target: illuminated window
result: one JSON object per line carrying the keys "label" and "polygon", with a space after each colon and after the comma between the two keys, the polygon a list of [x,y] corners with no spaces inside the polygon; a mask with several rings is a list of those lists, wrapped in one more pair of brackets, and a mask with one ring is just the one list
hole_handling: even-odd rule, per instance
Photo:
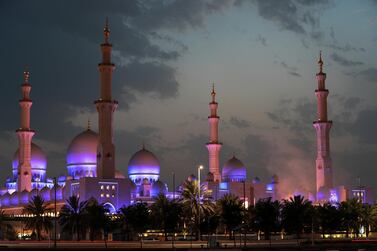
{"label": "illuminated window", "polygon": [[100,196],[103,197],[104,197],[104,194],[102,192]]}
{"label": "illuminated window", "polygon": [[110,188],[109,184],[108,186],[107,184],[106,189],[109,190]]}
{"label": "illuminated window", "polygon": [[112,190],[115,190],[115,185],[112,185]]}
{"label": "illuminated window", "polygon": [[101,184],[101,190],[105,189],[104,188],[103,184],[102,186]]}
{"label": "illuminated window", "polygon": [[113,193],[112,195],[113,199],[115,196]]}
{"label": "illuminated window", "polygon": [[106,197],[109,198],[111,196],[108,194],[106,194]]}

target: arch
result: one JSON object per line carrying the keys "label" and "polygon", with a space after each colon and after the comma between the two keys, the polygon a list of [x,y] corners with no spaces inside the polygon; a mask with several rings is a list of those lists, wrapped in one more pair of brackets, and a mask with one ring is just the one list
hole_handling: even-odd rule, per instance
{"label": "arch", "polygon": [[116,210],[113,204],[109,202],[107,202],[103,204],[104,208],[108,209],[109,213],[112,214],[116,213]]}

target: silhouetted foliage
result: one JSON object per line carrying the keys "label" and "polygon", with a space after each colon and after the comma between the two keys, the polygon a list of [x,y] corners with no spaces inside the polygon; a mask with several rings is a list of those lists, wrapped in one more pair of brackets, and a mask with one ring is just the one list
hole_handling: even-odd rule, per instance
{"label": "silhouetted foliage", "polygon": [[36,238],[39,240],[43,239],[42,238],[41,234],[43,230],[44,231],[48,234],[52,227],[51,217],[47,216],[47,213],[52,211],[51,210],[44,201],[41,196],[37,195],[32,197],[32,198],[24,208],[23,211],[24,214],[28,214],[34,216],[32,217],[26,217],[24,221],[27,229],[30,229],[36,233]]}
{"label": "silhouetted foliage", "polygon": [[224,225],[229,235],[230,240],[233,236],[232,232],[235,228],[240,226],[242,222],[243,218],[243,210],[244,210],[242,201],[237,197],[231,194],[225,194],[221,199],[217,201],[217,204],[221,221]]}
{"label": "silhouetted foliage", "polygon": [[257,232],[261,230],[264,234],[265,241],[270,239],[271,232],[276,232],[279,228],[279,221],[281,205],[279,201],[272,201],[271,197],[269,198],[261,199],[256,203],[254,207],[249,208],[250,213],[249,214],[251,218],[251,227]]}
{"label": "silhouetted foliage", "polygon": [[125,227],[129,232],[134,233],[140,234],[146,231],[150,225],[150,218],[149,209],[146,203],[139,203],[138,201],[138,203],[131,205],[127,207],[122,207],[120,210],[121,222]]}
{"label": "silhouetted foliage", "polygon": [[301,196],[290,197],[288,200],[283,200],[282,213],[281,211],[282,222],[282,226],[287,233],[292,233],[296,234],[297,238],[300,238],[301,233],[303,232],[305,227],[311,227],[313,220],[312,216],[313,210],[312,205],[310,201]]}
{"label": "silhouetted foliage", "polygon": [[78,242],[81,238],[85,238],[85,231],[87,226],[86,217],[86,211],[87,201],[80,201],[77,196],[70,196],[66,201],[65,205],[61,209],[59,215],[59,223],[61,226],[63,231],[71,234],[73,239],[74,237]]}
{"label": "silhouetted foliage", "polygon": [[176,232],[180,225],[183,209],[182,204],[177,202],[176,200],[169,200],[164,194],[160,193],[155,199],[154,203],[151,207],[151,216],[153,220],[154,225],[164,231],[166,241],[169,232]]}

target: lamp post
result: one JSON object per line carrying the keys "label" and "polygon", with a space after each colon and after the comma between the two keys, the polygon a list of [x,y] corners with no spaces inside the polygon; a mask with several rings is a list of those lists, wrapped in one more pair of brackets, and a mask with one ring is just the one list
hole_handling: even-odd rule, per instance
{"label": "lamp post", "polygon": [[[173,182],[173,202],[175,202],[175,172],[172,172]],[[174,245],[175,239],[175,229],[173,230],[172,243],[172,249],[175,250],[175,243]]]}
{"label": "lamp post", "polygon": [[[243,180],[243,190],[244,206],[244,212],[246,215],[246,191],[245,180]],[[244,217],[244,248],[246,248],[246,244],[247,240],[246,239],[246,220],[245,218],[247,217]]]}
{"label": "lamp post", "polygon": [[198,226],[199,240],[201,240],[200,223],[200,186],[201,170],[204,168],[203,165],[199,165],[198,168],[198,196]]}
{"label": "lamp post", "polygon": [[57,180],[55,176],[54,179],[54,248],[58,247],[57,246],[57,201],[56,197],[57,193],[56,188],[57,190]]}
{"label": "lamp post", "polygon": [[203,165],[199,165],[198,168],[198,199],[200,204],[200,190],[201,174],[201,170],[204,168]]}

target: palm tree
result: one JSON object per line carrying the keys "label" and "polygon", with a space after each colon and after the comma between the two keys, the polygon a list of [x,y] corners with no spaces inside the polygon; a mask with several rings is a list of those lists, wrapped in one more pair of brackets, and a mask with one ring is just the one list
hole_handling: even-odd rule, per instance
{"label": "palm tree", "polygon": [[318,222],[323,236],[323,238],[325,233],[329,233],[331,234],[340,228],[341,219],[340,216],[339,211],[337,207],[329,203],[326,203],[317,207],[316,208],[316,209],[318,213]]}
{"label": "palm tree", "polygon": [[365,229],[366,236],[368,239],[369,235],[370,229],[373,224],[374,219],[372,214],[373,208],[371,205],[367,204],[363,204],[361,209],[360,216],[361,224]]}
{"label": "palm tree", "polygon": [[356,198],[354,199],[353,199],[341,202],[338,206],[341,219],[341,224],[343,228],[346,232],[346,236],[348,239],[350,231],[351,233],[353,232],[357,234],[355,235],[358,235],[360,226],[361,225],[360,218],[362,206],[362,205]]}
{"label": "palm tree", "polygon": [[84,234],[86,222],[85,221],[85,215],[86,211],[87,201],[80,201],[77,196],[71,196],[66,200],[66,204],[61,208],[59,215],[59,224],[61,225],[64,232],[69,232],[72,236],[72,238],[76,237],[76,240],[79,241],[81,236],[79,235]]}
{"label": "palm tree", "polygon": [[377,228],[377,204],[375,204],[372,206],[371,213],[371,226],[373,231],[375,231]]}
{"label": "palm tree", "polygon": [[[215,213],[215,206],[208,198],[208,191],[202,185],[199,193],[199,189],[197,181],[192,181],[186,180],[183,185],[183,189],[181,192],[182,197],[181,202],[182,203],[184,212],[186,225],[190,226],[191,230],[195,230],[196,236],[197,241],[200,236],[200,227],[206,215],[211,215]],[[203,195],[203,199],[199,199],[199,195]]]}
{"label": "palm tree", "polygon": [[281,205],[279,201],[272,201],[271,197],[268,198],[258,200],[254,207],[250,207],[249,211],[254,211],[250,214],[252,215],[251,224],[253,228],[257,231],[263,231],[265,240],[269,240],[272,231],[278,230]]}
{"label": "palm tree", "polygon": [[4,210],[0,209],[0,239],[3,240],[15,240],[17,236],[13,227],[9,222],[7,222],[9,219],[7,215],[5,214]]}
{"label": "palm tree", "polygon": [[27,214],[31,216],[32,217],[26,217],[25,220],[26,228],[30,229],[36,232],[37,238],[39,240],[41,240],[41,234],[44,230],[47,234],[52,227],[51,217],[47,216],[46,214],[52,210],[48,207],[44,201],[41,196],[37,195],[32,197],[32,198],[29,202],[24,208],[23,210],[23,214]]}
{"label": "palm tree", "polygon": [[100,237],[102,233],[106,233],[107,228],[110,224],[109,219],[107,215],[110,211],[106,208],[105,208],[103,204],[99,204],[97,200],[93,198],[89,199],[85,208],[85,215],[86,217],[85,222],[87,222],[89,231],[89,236],[91,241],[96,240],[94,239],[99,239],[102,237]]}
{"label": "palm tree", "polygon": [[120,208],[121,219],[121,223],[127,227],[127,228],[136,233],[140,236],[141,233],[145,232],[150,224],[150,220],[149,209],[146,203],[137,203],[126,207],[124,207]]}
{"label": "palm tree", "polygon": [[313,219],[312,215],[313,209],[311,202],[303,197],[299,195],[297,196],[291,197],[287,200],[283,200],[282,215],[282,226],[287,232],[291,232],[296,234],[297,238],[300,238],[300,235],[303,231],[306,226],[311,226]]}
{"label": "palm tree", "polygon": [[154,222],[153,222],[155,226],[163,230],[165,236],[165,240],[167,240],[168,232],[175,232],[179,226],[181,221],[182,211],[182,205],[175,200],[169,200],[164,194],[160,193],[155,199],[154,203],[151,207],[151,215]]}
{"label": "palm tree", "polygon": [[232,231],[237,227],[241,225],[243,218],[243,209],[244,211],[243,203],[238,197],[232,194],[225,194],[221,199],[217,201],[218,208],[220,213],[221,221],[225,226],[227,230],[225,231],[229,233],[229,239],[231,239],[233,235],[232,236]]}

